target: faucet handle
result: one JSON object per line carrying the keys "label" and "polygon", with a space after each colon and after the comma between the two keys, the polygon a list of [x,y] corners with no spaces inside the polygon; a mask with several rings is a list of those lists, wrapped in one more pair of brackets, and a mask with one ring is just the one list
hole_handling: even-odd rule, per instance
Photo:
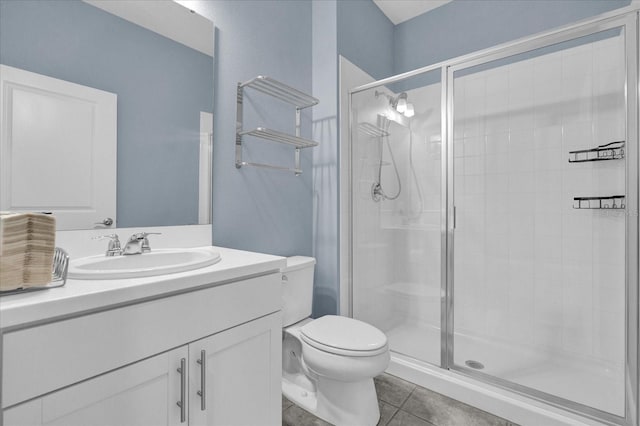
{"label": "faucet handle", "polygon": [[105,254],[107,256],[113,256],[122,252],[120,243],[119,238],[117,234],[110,234],[108,235],[98,236],[92,237],[93,240],[110,239],[107,250]]}
{"label": "faucet handle", "polygon": [[151,250],[148,239],[147,238],[148,235],[160,235],[163,233],[155,232],[146,233],[148,232],[143,232],[139,234],[142,238],[141,251],[144,252],[150,252]]}
{"label": "faucet handle", "polygon": [[117,234],[111,234],[107,235],[95,236],[90,239],[95,240],[99,240],[108,238],[112,240],[113,241],[119,241],[119,238]]}
{"label": "faucet handle", "polygon": [[145,238],[149,235],[160,235],[163,233],[153,232],[149,232],[151,233],[145,232],[141,232],[137,233],[134,233],[130,238],[130,240],[138,240],[147,239]]}

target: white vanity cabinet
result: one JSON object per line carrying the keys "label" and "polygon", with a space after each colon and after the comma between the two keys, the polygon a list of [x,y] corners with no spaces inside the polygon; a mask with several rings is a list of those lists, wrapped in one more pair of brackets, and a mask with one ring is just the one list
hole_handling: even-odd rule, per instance
{"label": "white vanity cabinet", "polygon": [[[189,349],[189,424],[194,425],[242,425],[253,426],[281,424],[281,348],[282,321],[279,313],[237,327],[190,344]],[[203,374],[202,363],[205,367]]]}
{"label": "white vanity cabinet", "polygon": [[18,425],[265,425],[281,425],[281,395],[280,390],[281,358],[280,273],[270,273],[258,277],[207,287],[30,327],[4,330],[2,337],[2,422],[5,426]]}
{"label": "white vanity cabinet", "polygon": [[75,426],[100,425],[180,425],[180,409],[175,403],[180,400],[180,374],[176,368],[182,358],[186,358],[189,352],[185,346],[88,380],[5,410],[3,420],[5,426],[30,426],[53,425]]}

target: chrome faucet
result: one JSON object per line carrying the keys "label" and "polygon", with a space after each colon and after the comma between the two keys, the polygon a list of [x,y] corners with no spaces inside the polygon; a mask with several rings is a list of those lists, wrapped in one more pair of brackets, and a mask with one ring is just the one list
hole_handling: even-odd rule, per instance
{"label": "chrome faucet", "polygon": [[162,233],[150,233],[143,232],[139,233],[136,233],[130,236],[123,250],[122,251],[122,255],[132,255],[145,253],[151,251],[147,237],[149,235],[159,235]]}
{"label": "chrome faucet", "polygon": [[91,239],[97,240],[109,238],[110,239],[107,250],[105,256],[109,257],[119,255],[123,254],[122,253],[121,245],[117,234],[111,234],[107,235],[94,237]]}

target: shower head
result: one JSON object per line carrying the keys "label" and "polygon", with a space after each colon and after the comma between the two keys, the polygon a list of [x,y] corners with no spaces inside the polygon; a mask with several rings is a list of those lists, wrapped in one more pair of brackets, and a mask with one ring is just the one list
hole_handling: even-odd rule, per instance
{"label": "shower head", "polygon": [[383,96],[387,98],[391,107],[396,111],[403,114],[407,117],[412,117],[415,113],[413,104],[408,102],[408,96],[406,92],[403,92],[394,97],[386,93],[378,91],[375,91],[375,97],[377,98]]}
{"label": "shower head", "polygon": [[395,107],[397,111],[401,113],[405,113],[407,110],[407,100],[408,96],[404,91],[397,96],[395,103]]}

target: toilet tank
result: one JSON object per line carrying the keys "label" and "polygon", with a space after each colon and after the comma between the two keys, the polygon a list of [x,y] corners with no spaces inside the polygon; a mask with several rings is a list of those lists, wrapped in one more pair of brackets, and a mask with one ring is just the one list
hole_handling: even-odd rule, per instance
{"label": "toilet tank", "polygon": [[312,311],[314,268],[316,261],[314,257],[294,256],[287,258],[287,266],[281,270],[282,274],[282,295],[283,305],[282,309],[283,321],[283,326],[286,327],[310,316]]}

